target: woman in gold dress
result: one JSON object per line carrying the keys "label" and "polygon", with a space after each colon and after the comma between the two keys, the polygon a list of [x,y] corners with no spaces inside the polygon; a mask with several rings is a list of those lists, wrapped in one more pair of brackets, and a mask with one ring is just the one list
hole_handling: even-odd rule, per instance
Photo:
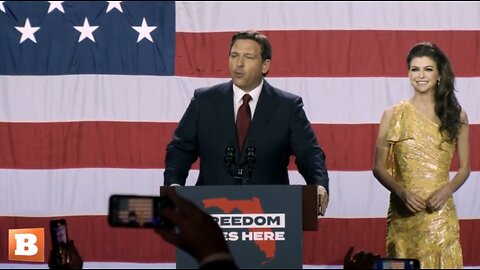
{"label": "woman in gold dress", "polygon": [[[422,268],[463,268],[463,260],[459,237],[459,223],[452,195],[457,190],[463,185],[470,173],[468,117],[459,104],[455,95],[453,70],[447,57],[435,44],[425,42],[414,45],[407,57],[408,73],[411,84],[414,89],[414,95],[408,100],[402,101],[384,112],[381,121],[377,140],[373,173],[377,180],[391,192],[387,221],[387,233],[386,242],[387,256],[393,258],[415,258],[419,260]],[[452,158],[456,149],[459,162],[458,171],[450,181],[449,174]]]}

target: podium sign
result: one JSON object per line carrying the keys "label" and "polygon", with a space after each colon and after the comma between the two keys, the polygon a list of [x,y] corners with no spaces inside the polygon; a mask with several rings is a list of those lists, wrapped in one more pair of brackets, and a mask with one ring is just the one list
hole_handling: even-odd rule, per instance
{"label": "podium sign", "polygon": [[[302,251],[302,186],[274,185],[245,185],[243,186],[196,186],[176,187],[177,193],[191,200],[200,207],[213,216],[222,229],[231,251],[239,268],[286,269],[301,269],[303,264]],[[198,268],[198,264],[195,259],[177,248],[176,257],[176,265],[178,269]]]}

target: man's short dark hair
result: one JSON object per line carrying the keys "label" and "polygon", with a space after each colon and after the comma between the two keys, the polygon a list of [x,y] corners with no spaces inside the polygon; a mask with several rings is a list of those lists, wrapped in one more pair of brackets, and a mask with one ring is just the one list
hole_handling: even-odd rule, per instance
{"label": "man's short dark hair", "polygon": [[250,30],[251,31],[247,31],[237,32],[232,38],[232,40],[229,51],[229,55],[234,44],[237,40],[246,39],[252,40],[256,42],[260,45],[261,49],[261,53],[262,61],[263,63],[266,59],[271,60],[272,52],[272,50],[271,45],[266,36],[256,31]]}

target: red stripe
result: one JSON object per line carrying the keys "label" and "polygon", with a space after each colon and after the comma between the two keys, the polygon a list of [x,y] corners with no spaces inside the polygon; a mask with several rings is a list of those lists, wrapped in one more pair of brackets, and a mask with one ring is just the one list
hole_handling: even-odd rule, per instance
{"label": "red stripe", "polygon": [[[111,262],[137,262],[150,263],[175,262],[175,251],[174,247],[163,241],[160,236],[156,235],[153,230],[143,229],[130,229],[112,228],[108,226],[105,216],[78,216],[66,218],[70,237],[75,243],[84,261]],[[354,246],[358,250],[370,251],[385,256],[385,237],[386,219],[382,218],[356,219],[320,219],[319,230],[315,232],[304,232],[303,245],[303,258],[304,264],[324,265],[335,265],[342,264],[343,256],[350,246]],[[45,227],[46,247],[47,252],[51,247],[48,228],[49,218],[0,217],[1,230],[0,249],[5,251],[0,253],[0,263],[8,263],[7,240],[8,229]],[[480,254],[478,250],[478,244],[480,240],[480,220],[461,220],[461,241],[465,265],[480,265]]]}
{"label": "red stripe", "polygon": [[[0,123],[0,168],[29,169],[82,168],[164,168],[165,149],[172,137],[173,132],[177,125],[176,123],[115,122],[70,122],[66,123]],[[371,171],[378,124],[314,124],[313,128],[321,145],[327,156],[327,169],[337,171]],[[480,149],[480,141],[475,138],[480,138],[480,124],[470,126],[471,151],[471,167],[473,171],[480,171],[480,152],[474,149]],[[294,161],[290,163],[290,169],[295,169]],[[454,170],[458,167],[454,161]],[[196,163],[193,168],[199,168]]]}
{"label": "red stripe", "polygon": [[[436,43],[449,56],[457,76],[466,77],[476,77],[480,75],[480,58],[471,56],[477,55],[479,46],[480,31],[398,31],[376,30],[323,30],[291,31],[264,31],[272,45],[272,65],[268,76],[275,77],[403,77],[407,76],[406,56],[410,48],[416,43],[423,41],[430,41]],[[176,43],[175,74],[180,76],[203,77],[229,77],[227,66],[229,48],[233,32],[220,32],[216,33],[176,33]]]}

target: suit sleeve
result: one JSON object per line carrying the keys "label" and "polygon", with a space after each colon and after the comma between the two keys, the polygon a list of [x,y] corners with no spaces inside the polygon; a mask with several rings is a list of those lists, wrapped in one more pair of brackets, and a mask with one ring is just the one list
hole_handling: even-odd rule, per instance
{"label": "suit sleeve", "polygon": [[291,148],[296,158],[296,162],[299,172],[304,178],[308,185],[321,185],[328,191],[329,178],[325,162],[326,157],[324,152],[321,148],[316,138],[316,136],[306,115],[303,109],[303,100],[298,96],[295,100],[294,110],[290,122],[290,128],[291,132],[290,141]]}
{"label": "suit sleeve", "polygon": [[197,142],[198,130],[197,128],[198,124],[199,106],[198,95],[198,91],[196,90],[187,109],[179,123],[173,135],[173,138],[167,147],[165,162],[164,181],[164,185],[167,186],[174,184],[185,185],[187,176],[192,164],[195,162],[198,157],[198,146]]}

